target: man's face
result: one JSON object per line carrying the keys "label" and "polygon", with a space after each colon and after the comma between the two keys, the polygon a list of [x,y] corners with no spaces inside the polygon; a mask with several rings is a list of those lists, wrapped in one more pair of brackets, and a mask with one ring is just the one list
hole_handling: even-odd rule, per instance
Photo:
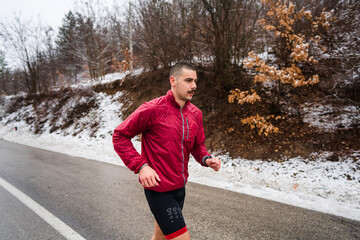
{"label": "man's face", "polygon": [[183,68],[179,77],[170,77],[170,81],[175,99],[180,101],[184,103],[191,100],[194,94],[197,87],[196,82],[197,84],[197,76],[196,71],[191,70]]}

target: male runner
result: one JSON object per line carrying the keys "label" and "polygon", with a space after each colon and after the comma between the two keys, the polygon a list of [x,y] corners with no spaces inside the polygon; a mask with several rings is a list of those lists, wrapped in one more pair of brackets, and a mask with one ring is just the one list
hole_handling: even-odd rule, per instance
{"label": "male runner", "polygon": [[[188,164],[190,152],[202,166],[219,171],[221,164],[220,158],[210,156],[204,144],[205,140],[202,118],[202,112],[190,102],[196,90],[197,77],[196,70],[193,66],[187,63],[178,63],[170,71],[170,79],[171,88],[166,95],[144,103],[116,128],[113,135],[113,142],[115,150],[129,169],[139,174],[139,181],[143,185],[147,201],[155,218],[154,234],[151,240],[168,239],[190,240],[190,236],[182,214],[185,195],[185,186],[188,176]],[[142,148],[141,155],[136,151],[131,142],[131,138],[142,133]]]}

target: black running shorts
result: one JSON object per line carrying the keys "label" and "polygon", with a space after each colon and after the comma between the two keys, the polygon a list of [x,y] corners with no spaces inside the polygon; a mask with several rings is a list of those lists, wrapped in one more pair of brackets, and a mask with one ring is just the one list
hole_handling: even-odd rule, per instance
{"label": "black running shorts", "polygon": [[185,196],[185,187],[179,189],[171,191],[165,192],[158,192],[146,189],[145,190],[145,194],[150,208],[160,228],[164,234],[167,239],[172,239],[177,237],[181,235],[187,231],[186,225],[182,214],[182,210],[184,202]]}

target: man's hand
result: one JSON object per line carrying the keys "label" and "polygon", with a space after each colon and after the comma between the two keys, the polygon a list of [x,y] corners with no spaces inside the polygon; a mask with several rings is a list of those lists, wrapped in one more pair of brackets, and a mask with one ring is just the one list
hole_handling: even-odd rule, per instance
{"label": "man's hand", "polygon": [[139,179],[142,185],[147,188],[152,187],[159,186],[158,181],[161,181],[159,177],[155,171],[150,167],[149,166],[145,166],[140,170],[139,175]]}
{"label": "man's hand", "polygon": [[209,158],[205,160],[205,163],[211,168],[215,171],[219,171],[221,166],[221,160],[217,157],[213,157],[215,158]]}

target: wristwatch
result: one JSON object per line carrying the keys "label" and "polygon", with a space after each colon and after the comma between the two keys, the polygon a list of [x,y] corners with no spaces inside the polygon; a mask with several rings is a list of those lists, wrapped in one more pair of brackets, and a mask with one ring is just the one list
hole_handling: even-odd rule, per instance
{"label": "wristwatch", "polygon": [[144,167],[149,165],[146,163],[144,164],[139,168],[138,172],[140,172],[140,170]]}
{"label": "wristwatch", "polygon": [[213,158],[211,156],[207,155],[208,156],[204,156],[202,160],[202,164],[206,166],[208,166],[206,163],[206,159],[211,158]]}

